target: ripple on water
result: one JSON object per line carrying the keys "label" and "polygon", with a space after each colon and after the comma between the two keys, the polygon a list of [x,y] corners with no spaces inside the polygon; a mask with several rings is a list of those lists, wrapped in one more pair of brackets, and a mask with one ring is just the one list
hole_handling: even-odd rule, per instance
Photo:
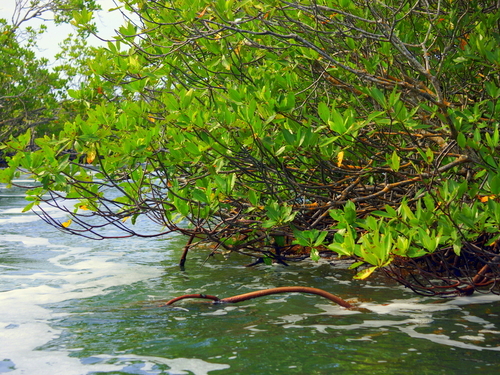
{"label": "ripple on water", "polygon": [[[351,271],[329,266],[327,261],[268,267],[244,268],[249,259],[237,256],[211,258],[204,264],[207,252],[190,251],[186,272],[178,272],[177,261],[185,241],[181,238],[93,242],[63,235],[42,223],[35,214],[18,214],[25,202],[13,198],[0,201],[0,274],[3,291],[0,295],[0,372],[43,375],[116,374],[205,374],[214,372],[224,374],[323,374],[342,373],[346,374],[495,373],[500,369],[497,356],[500,335],[499,296],[481,295],[445,300],[417,297],[398,285],[376,278],[367,282],[353,281]],[[264,288],[289,285],[320,287],[351,301],[362,310],[347,310],[329,303],[317,296],[298,294],[270,296],[233,305],[213,305],[187,300],[172,308],[158,308],[155,300],[168,299],[186,293],[205,293],[226,297]]]}

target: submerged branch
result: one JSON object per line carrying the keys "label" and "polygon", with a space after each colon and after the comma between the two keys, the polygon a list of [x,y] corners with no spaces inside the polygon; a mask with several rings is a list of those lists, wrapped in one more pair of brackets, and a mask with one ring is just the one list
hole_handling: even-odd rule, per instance
{"label": "submerged branch", "polygon": [[170,300],[161,306],[168,306],[180,300],[188,298],[195,298],[210,299],[214,301],[214,303],[236,303],[259,297],[275,294],[288,293],[300,293],[315,294],[323,297],[341,306],[349,309],[353,307],[353,306],[341,298],[334,295],[321,289],[309,287],[303,287],[294,286],[290,287],[279,287],[256,291],[221,299],[215,296],[202,294],[191,294],[180,296]]}

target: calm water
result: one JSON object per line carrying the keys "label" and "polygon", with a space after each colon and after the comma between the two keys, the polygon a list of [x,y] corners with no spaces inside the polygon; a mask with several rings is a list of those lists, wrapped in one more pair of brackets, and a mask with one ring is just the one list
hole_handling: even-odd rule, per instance
{"label": "calm water", "polygon": [[[326,262],[293,264],[288,267],[279,266],[243,267],[250,260],[240,256],[216,257],[204,262],[209,252],[200,250],[189,255],[186,272],[179,271],[177,264],[185,239],[181,237],[92,241],[63,234],[48,226],[31,213],[19,213],[25,204],[20,190],[0,188],[0,373],[36,375],[127,374],[450,374],[495,374],[500,372],[500,297],[483,295],[446,300],[418,297],[401,287],[382,278],[353,282],[351,271],[333,267]],[[320,287],[369,310],[369,312],[347,311],[317,296],[295,294],[271,296],[232,305],[212,305],[194,300],[184,300],[172,308],[161,308],[156,301],[188,293],[205,293],[225,297],[264,288],[291,285]],[[61,223],[68,218],[60,216]]]}

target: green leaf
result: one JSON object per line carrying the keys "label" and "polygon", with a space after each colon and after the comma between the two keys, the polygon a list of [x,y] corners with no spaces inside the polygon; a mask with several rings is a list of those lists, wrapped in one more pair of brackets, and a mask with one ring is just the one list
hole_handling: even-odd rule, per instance
{"label": "green leaf", "polygon": [[458,239],[453,242],[453,250],[456,255],[459,256],[461,255],[462,243],[463,242],[459,239]]}
{"label": "green leaf", "polygon": [[253,207],[257,207],[259,204],[259,198],[257,194],[254,190],[248,190],[248,198]]}
{"label": "green leaf", "polygon": [[186,92],[182,93],[181,100],[181,108],[184,109],[188,109],[193,99],[194,90],[192,89],[191,89]]}
{"label": "green leaf", "polygon": [[384,109],[386,106],[386,101],[384,93],[376,87],[375,86],[371,88],[371,95]]}
{"label": "green leaf", "polygon": [[328,121],[329,126],[331,130],[339,134],[344,134],[346,131],[345,121],[341,114],[335,108],[331,110],[331,120]]}
{"label": "green leaf", "polygon": [[357,268],[361,266],[366,263],[363,261],[360,261],[356,262],[352,264],[347,268],[349,269],[353,269]]}
{"label": "green leaf", "polygon": [[209,200],[205,191],[198,189],[194,189],[192,192],[193,197],[196,201],[208,204],[209,202]]}
{"label": "green leaf", "polygon": [[242,98],[239,92],[233,89],[229,89],[228,92],[229,96],[232,101],[238,105],[243,105]]}
{"label": "green leaf", "polygon": [[320,260],[321,256],[320,258],[319,251],[316,249],[311,249],[310,254],[310,258],[314,261],[316,262]]}
{"label": "green leaf", "polygon": [[313,245],[314,247],[321,246],[323,243],[328,233],[327,231],[321,231],[317,236]]}
{"label": "green leaf", "polygon": [[425,155],[426,154],[427,163],[430,164],[433,162],[434,158],[434,153],[429,147],[428,149],[427,147]]}
{"label": "green leaf", "polygon": [[500,173],[493,175],[493,176],[490,181],[490,187],[491,193],[496,195],[500,195]]}
{"label": "green leaf", "polygon": [[326,104],[327,103],[321,102],[318,105],[318,113],[321,119],[327,124],[330,118],[330,110]]}
{"label": "green leaf", "polygon": [[24,207],[22,211],[23,213],[29,211],[33,208],[33,206],[38,204],[38,202],[36,201],[34,201],[30,203]]}
{"label": "green leaf", "polygon": [[274,236],[274,238],[276,245],[280,247],[284,247],[286,243],[285,238],[285,236]]}
{"label": "green leaf", "polygon": [[189,215],[190,210],[189,206],[187,202],[175,196],[173,204],[182,215],[186,217]]}
{"label": "green leaf", "polygon": [[465,147],[467,143],[467,139],[465,137],[464,133],[460,132],[459,134],[458,132],[457,141],[458,147],[462,148],[466,148]]}
{"label": "green leaf", "polygon": [[400,167],[400,158],[397,153],[396,151],[393,151],[390,161],[391,161],[390,165],[392,170],[393,170],[396,172],[398,172]]}

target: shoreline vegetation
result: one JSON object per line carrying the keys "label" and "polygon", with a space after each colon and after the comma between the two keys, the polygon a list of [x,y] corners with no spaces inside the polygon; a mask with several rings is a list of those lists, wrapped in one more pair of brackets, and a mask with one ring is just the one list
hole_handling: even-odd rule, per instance
{"label": "shoreline vegetation", "polygon": [[[0,172],[0,181],[9,184],[22,172],[31,175],[39,185],[27,189],[28,210],[34,209],[47,223],[65,232],[91,239],[106,239],[100,229],[114,226],[117,237],[154,237],[176,232],[188,237],[179,265],[184,268],[190,251],[201,246],[210,246],[209,254],[239,252],[252,258],[251,265],[281,263],[309,257],[317,261],[324,252],[334,252],[338,259],[352,259],[357,279],[365,279],[378,270],[421,295],[468,295],[475,291],[500,293],[500,12],[498,2],[473,0],[412,2],[383,0],[378,2],[333,0],[288,2],[279,0],[156,2],[132,0],[113,10],[131,14],[104,48],[86,48],[84,36],[98,32],[92,22],[96,8],[92,1],[54,11],[77,28],[77,37],[63,47],[64,55],[72,61],[55,73],[79,79],[79,87],[60,86],[66,97],[55,95],[48,104],[47,127],[31,126],[9,133],[2,142],[8,166]],[[10,77],[1,76],[0,105],[5,106],[21,72],[14,69]],[[163,229],[144,233],[137,231],[133,223],[144,216]],[[24,57],[34,45],[22,50],[10,26],[4,23],[12,48]],[[66,222],[58,221],[44,207],[56,208],[68,214]],[[18,113],[4,113],[0,119],[3,126]],[[25,97],[23,105],[36,111],[41,103],[30,103]],[[33,126],[37,118],[24,120]]]}

